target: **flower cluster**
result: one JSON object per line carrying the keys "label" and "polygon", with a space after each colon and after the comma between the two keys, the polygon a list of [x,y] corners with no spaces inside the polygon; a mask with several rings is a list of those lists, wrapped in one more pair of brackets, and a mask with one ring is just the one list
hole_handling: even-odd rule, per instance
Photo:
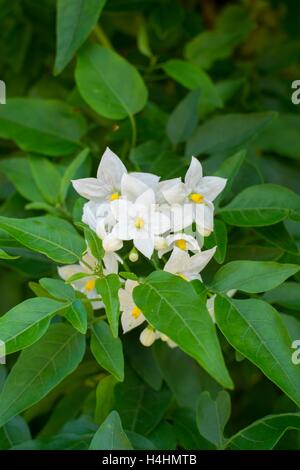
{"label": "flower cluster", "polygon": [[[108,147],[103,155],[95,178],[78,179],[72,182],[77,193],[89,201],[84,205],[82,221],[94,231],[102,241],[105,254],[103,261],[105,274],[118,272],[119,264],[124,260],[116,253],[122,251],[133,262],[138,260],[140,253],[161,269],[179,276],[187,280],[201,279],[200,273],[215,254],[216,247],[202,252],[203,241],[213,230],[214,200],[225,187],[226,181],[223,177],[203,177],[201,163],[193,156],[183,182],[180,177],[164,181],[154,174],[139,172],[128,173],[123,163]],[[88,251],[81,264],[59,268],[59,273],[64,280],[79,272],[85,272],[87,276],[72,283],[74,287],[87,295],[95,309],[102,307],[101,301],[97,300],[98,295],[95,289],[95,278],[94,268],[97,262]],[[126,332],[146,321],[140,309],[134,304],[132,292],[138,281],[126,280],[124,287],[118,292],[122,314],[121,320],[123,331]],[[167,342],[171,347],[176,346],[171,340],[148,325],[141,333],[140,340],[145,345],[149,347],[158,337]]]}

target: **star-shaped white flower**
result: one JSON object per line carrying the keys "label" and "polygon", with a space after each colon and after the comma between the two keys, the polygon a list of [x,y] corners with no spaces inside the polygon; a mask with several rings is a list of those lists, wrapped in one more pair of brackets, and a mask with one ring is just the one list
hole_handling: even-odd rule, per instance
{"label": "star-shaped white flower", "polygon": [[[78,264],[69,265],[58,267],[58,275],[64,280],[68,280],[72,276],[80,273],[86,274],[86,276],[73,282],[71,284],[74,289],[84,294],[89,299],[94,299],[100,297],[95,288],[97,278],[93,271],[97,265],[97,261],[89,251],[83,256],[82,261]],[[107,275],[111,273],[118,273],[118,263],[123,261],[115,253],[108,253],[103,257],[104,267],[104,274]],[[92,305],[95,310],[105,307],[101,301],[93,301]],[[87,263],[91,268],[90,270],[85,263]]]}
{"label": "star-shaped white flower", "polygon": [[201,280],[200,272],[202,271],[215,254],[216,246],[208,250],[199,252],[194,255],[190,256],[187,251],[175,247],[169,259],[164,267],[164,271],[180,276],[184,279],[190,281],[196,279]]}
{"label": "star-shaped white flower", "polygon": [[[163,248],[158,250],[158,255],[160,259],[164,254],[170,251],[175,247],[185,251],[189,251],[196,252],[200,251],[200,247],[197,240],[191,235],[184,233],[180,232],[175,234],[171,234],[165,237],[166,244],[164,247],[162,242]],[[158,241],[156,239],[156,246],[159,246]]]}
{"label": "star-shaped white flower", "polygon": [[125,333],[142,324],[146,320],[142,312],[135,304],[133,297],[133,289],[139,285],[137,281],[130,280],[126,280],[124,288],[119,289],[119,293],[120,309],[122,313],[121,316],[121,321],[123,332]]}
{"label": "star-shaped white flower", "polygon": [[168,231],[170,227],[170,220],[166,215],[156,210],[155,199],[155,195],[152,189],[149,189],[138,197],[134,203],[130,201],[121,199],[111,204],[113,214],[117,221],[117,223],[112,232],[115,237],[121,240],[133,240],[134,247],[148,258],[151,258],[154,248],[155,237]]}
{"label": "star-shaped white flower", "polygon": [[197,229],[201,235],[206,236],[210,234],[213,229],[213,212],[214,208],[213,203],[214,199],[222,192],[226,184],[226,179],[218,177],[203,177],[202,165],[196,158],[192,157],[190,165],[185,176],[184,183],[178,178],[159,183],[159,189],[164,198],[172,207],[172,220],[174,232],[178,231],[187,227],[196,221]]}
{"label": "star-shaped white flower", "polygon": [[[98,203],[117,200],[121,197],[122,189],[122,177],[127,175],[127,170],[125,166],[118,156],[107,147],[101,159],[97,172],[97,178],[86,178],[74,180],[72,182],[74,189],[83,197],[87,199]],[[159,178],[158,176],[146,173],[141,173],[137,172],[132,174],[132,176],[135,180],[136,192],[140,191],[139,195],[149,187],[153,188],[158,184]],[[127,180],[123,180],[124,189]]]}

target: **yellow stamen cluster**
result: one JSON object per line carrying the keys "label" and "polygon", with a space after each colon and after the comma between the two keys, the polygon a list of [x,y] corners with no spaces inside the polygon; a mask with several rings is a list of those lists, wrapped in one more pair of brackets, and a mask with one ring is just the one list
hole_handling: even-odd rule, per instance
{"label": "yellow stamen cluster", "polygon": [[202,194],[196,193],[191,193],[189,197],[190,200],[198,204],[200,204],[204,202],[204,196]]}
{"label": "yellow stamen cluster", "polygon": [[91,291],[95,288],[95,281],[96,283],[95,279],[90,279],[85,283],[85,287],[84,287],[86,291],[90,292]]}
{"label": "yellow stamen cluster", "polygon": [[176,247],[177,247],[182,250],[186,250],[187,248],[187,244],[185,240],[184,239],[180,239],[175,242]]}
{"label": "yellow stamen cluster", "polygon": [[140,217],[136,217],[135,221],[134,222],[135,227],[138,229],[143,229],[143,228],[145,224],[144,220]]}
{"label": "yellow stamen cluster", "polygon": [[118,200],[120,198],[120,194],[117,192],[111,194],[110,199],[111,201]]}
{"label": "yellow stamen cluster", "polygon": [[136,306],[135,305],[131,312],[132,316],[136,319],[140,316],[142,312],[141,309],[140,309]]}

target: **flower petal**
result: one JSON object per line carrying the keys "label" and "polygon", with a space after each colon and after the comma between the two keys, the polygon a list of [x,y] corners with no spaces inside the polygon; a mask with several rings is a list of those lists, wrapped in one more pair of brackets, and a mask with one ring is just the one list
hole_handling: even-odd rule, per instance
{"label": "flower petal", "polygon": [[219,177],[210,176],[202,178],[201,182],[197,185],[197,191],[210,201],[212,201],[222,192],[226,185],[227,181],[227,179]]}
{"label": "flower petal", "polygon": [[190,272],[196,273],[200,273],[206,266],[213,257],[216,251],[216,247],[214,247],[210,249],[205,251],[202,251],[194,255],[190,258]]}
{"label": "flower petal", "polygon": [[156,190],[160,177],[156,175],[151,173],[139,172],[132,172],[131,175],[132,176],[137,179],[144,183],[145,185],[154,190]]}
{"label": "flower petal", "polygon": [[101,186],[99,181],[95,178],[84,178],[82,179],[72,180],[72,184],[77,193],[84,198],[98,202],[104,201],[108,194],[107,188],[103,185]]}
{"label": "flower petal", "polygon": [[174,274],[178,274],[183,272],[187,270],[190,266],[190,257],[186,251],[179,249],[175,247],[172,252],[170,257],[164,267],[164,271]]}
{"label": "flower petal", "polygon": [[203,174],[202,167],[201,163],[194,157],[192,157],[190,165],[186,173],[185,178],[185,183],[188,188],[189,192],[193,192],[196,187],[200,182]]}
{"label": "flower petal", "polygon": [[126,197],[129,201],[135,202],[139,196],[149,189],[148,185],[134,176],[126,174],[127,175],[123,175],[121,183],[121,192],[122,196]]}
{"label": "flower petal", "polygon": [[127,169],[123,163],[115,153],[114,153],[107,147],[101,159],[98,169],[97,174],[97,178],[108,187],[111,193],[121,190],[121,180],[123,175],[127,173]]}
{"label": "flower petal", "polygon": [[143,255],[149,259],[150,259],[153,253],[154,249],[154,239],[148,238],[147,239],[143,238],[135,238],[133,241],[134,245],[138,251],[140,251]]}
{"label": "flower petal", "polygon": [[124,333],[125,333],[137,327],[142,324],[145,320],[145,318],[142,313],[137,317],[139,318],[134,318],[132,314],[131,315],[131,310],[127,309],[122,313],[121,317],[121,321],[123,332]]}

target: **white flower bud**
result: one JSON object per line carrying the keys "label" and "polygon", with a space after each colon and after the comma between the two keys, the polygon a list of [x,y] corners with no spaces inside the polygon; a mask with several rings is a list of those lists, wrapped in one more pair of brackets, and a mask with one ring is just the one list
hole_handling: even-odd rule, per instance
{"label": "white flower bud", "polygon": [[102,240],[103,249],[107,252],[113,252],[119,250],[121,247],[122,249],[123,242],[118,239],[112,236],[109,235]]}
{"label": "white flower bud", "polygon": [[140,337],[140,341],[142,344],[142,345],[146,347],[150,347],[155,341],[157,336],[155,331],[154,331],[152,327],[148,326],[141,332]]}
{"label": "white flower bud", "polygon": [[135,262],[137,262],[139,258],[138,252],[134,249],[132,249],[129,255],[129,260],[134,263]]}
{"label": "white flower bud", "polygon": [[157,251],[165,250],[168,246],[166,239],[160,236],[159,236],[155,238],[154,246]]}

